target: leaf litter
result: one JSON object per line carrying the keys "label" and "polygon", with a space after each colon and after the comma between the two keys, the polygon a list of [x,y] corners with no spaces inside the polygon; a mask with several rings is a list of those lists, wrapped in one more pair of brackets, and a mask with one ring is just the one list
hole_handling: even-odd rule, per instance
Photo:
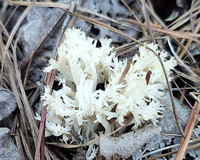
{"label": "leaf litter", "polygon": [[[177,44],[175,46],[173,43],[170,49],[173,50],[172,47],[173,47],[183,63],[188,64],[190,70],[194,73],[198,74],[198,64],[197,66],[198,60],[198,54],[194,55],[189,53],[192,48],[194,51],[194,46],[198,49],[198,39],[199,35],[197,21],[196,19],[198,14],[199,2],[197,1],[193,1],[189,10],[186,10],[182,16],[176,18],[172,17],[171,21],[166,22],[170,25],[167,26],[163,19],[158,16],[154,11],[151,5],[145,5],[146,9],[146,13],[149,14],[150,22],[157,23],[161,26],[159,29],[153,29],[153,38],[162,46],[166,46],[167,42],[163,39],[167,36],[174,42]],[[20,123],[20,128],[12,126],[15,128],[14,133],[19,133],[19,129],[25,130],[25,135],[23,138],[23,134],[20,134],[21,138],[16,143],[20,144],[20,142],[20,141],[24,141],[21,143],[25,149],[31,150],[29,139],[32,137],[27,137],[28,135],[26,131],[26,125],[28,128],[29,135],[35,136],[34,131],[35,129],[37,134],[37,129],[33,127],[29,128],[32,124],[24,118],[24,115],[32,120],[34,119],[33,114],[28,111],[32,110],[35,104],[38,103],[38,99],[35,97],[38,97],[39,92],[34,89],[38,88],[37,84],[33,84],[40,79],[40,75],[35,77],[39,77],[32,81],[23,89],[21,85],[20,89],[19,91],[15,81],[15,77],[20,85],[20,80],[21,78],[19,73],[17,77],[13,76],[12,61],[8,62],[5,62],[9,66],[4,68],[4,72],[1,73],[2,81],[2,85],[6,88],[11,88],[16,98],[18,106],[20,109],[20,113],[19,117],[23,123]],[[110,30],[115,32],[124,37],[125,36],[131,39],[119,45],[118,42],[112,44],[118,48],[122,48],[123,54],[127,52],[126,56],[134,54],[129,52],[134,50],[133,46],[136,45],[136,42],[152,41],[152,37],[146,37],[138,38],[136,35],[136,41],[132,37],[128,36],[128,32],[124,33],[123,27],[119,29],[119,26],[126,26],[126,29],[131,29],[134,27],[128,20],[127,15],[123,17],[123,16],[115,18],[111,17],[112,18],[102,19],[110,14],[103,13],[100,18],[93,16],[93,12],[95,16],[96,14],[92,7],[89,8],[90,4],[84,11],[84,8],[81,8],[81,2],[79,6],[73,11],[67,12],[74,16],[81,18],[82,22],[86,22],[82,27],[82,29],[87,31],[87,33],[91,35],[96,35],[88,33],[95,29],[99,29],[100,31],[105,33]],[[178,82],[178,84],[183,92],[186,96],[185,98],[188,98],[187,94],[191,91],[198,93],[198,77],[190,76],[187,71],[183,70],[179,70],[179,72],[175,72],[175,76],[180,77],[180,81],[186,85],[182,86]],[[148,150],[151,152],[147,154],[149,158],[152,156],[159,158],[162,158],[162,156],[170,156],[175,157],[174,151],[178,149],[172,149],[173,145],[180,144],[180,136],[178,130],[176,130],[178,132],[173,132],[169,133],[165,136],[168,140],[163,141],[162,137],[159,144],[164,144],[164,147],[168,143],[170,150],[168,153],[162,155],[162,153],[158,152],[153,154],[153,150],[159,149],[159,146]],[[63,9],[68,9],[71,5],[66,3],[67,4],[60,5],[53,2],[35,2],[35,4],[33,5],[47,7],[51,6],[56,7]],[[31,3],[29,2],[14,1],[8,0],[9,3],[4,3],[3,7],[5,12],[1,12],[1,16],[6,13],[6,6],[9,6],[11,3],[26,6],[31,5]],[[190,139],[189,144],[188,150],[194,147],[192,151],[184,155],[188,156],[197,157],[198,150],[194,153],[194,148],[200,148],[194,144],[193,144]],[[48,159],[51,157],[57,157],[61,156],[59,147],[56,155],[52,152],[52,148],[49,146],[48,152],[45,153],[46,158]],[[188,119],[185,119],[185,124],[182,124],[182,119],[187,115],[186,117],[189,117],[189,109],[182,114],[178,108],[178,117],[183,117],[180,119],[183,129]],[[179,93],[176,87],[172,86],[173,93],[177,96],[182,103],[185,103],[184,97]],[[148,35],[148,32],[146,32],[146,25],[144,26],[144,24],[133,24],[137,26],[137,30],[141,30],[144,35]],[[136,17],[136,21],[141,22],[145,22],[145,18],[141,18],[139,14],[135,14]],[[172,118],[168,118],[171,124],[169,127],[174,126],[175,129],[178,127],[175,125],[175,121],[170,121],[173,117],[172,113]],[[106,24],[116,22],[119,24],[118,27],[114,26],[113,28]],[[2,22],[1,27],[4,33],[9,36],[8,33],[5,29],[6,28]],[[143,4],[137,2],[138,8],[142,10]],[[195,79],[196,82],[194,83],[187,79],[187,77]],[[33,105],[29,106],[30,101],[26,101],[31,97]],[[47,50],[46,58],[51,57],[49,52]],[[148,27],[148,30],[152,30],[153,26],[152,28],[151,23]],[[8,87],[9,85],[8,80],[12,81],[11,82],[12,87]],[[22,150],[22,154],[26,157],[27,153]],[[196,133],[196,137],[193,138],[193,140],[198,139],[198,133]],[[196,61],[193,61],[189,58],[189,56],[196,59]],[[185,23],[190,21],[192,28],[190,29],[189,23]],[[185,106],[181,106],[181,111],[184,110]],[[127,0],[127,6],[132,6]],[[181,36],[177,37],[177,33],[181,33]],[[194,103],[194,100],[190,99],[190,103]],[[11,48],[14,43],[14,39],[11,43]],[[54,78],[51,79],[51,84],[53,84]],[[76,20],[75,22],[79,24],[83,24]],[[81,16],[79,13],[83,14],[88,16]],[[16,48],[19,46],[15,46],[17,51],[21,48]],[[24,105],[28,106],[28,109],[23,107]],[[5,57],[4,53],[0,57]],[[195,120],[190,120],[192,124]],[[198,131],[197,127],[193,131]],[[175,139],[173,143],[169,143],[174,139]],[[126,21],[120,21],[124,19],[127,19]],[[130,43],[130,40],[133,40],[133,43]],[[12,52],[9,47],[9,52],[13,53]],[[42,145],[44,146],[44,141],[42,141]],[[44,152],[41,152],[41,155],[44,155]],[[6,73],[8,73],[9,77],[6,76]],[[186,42],[188,42],[186,46],[184,46]],[[6,57],[6,61],[10,59]],[[37,70],[41,72],[41,68]],[[23,143],[27,141],[27,145]],[[186,143],[182,146],[186,147]],[[178,4],[179,8],[182,5]],[[97,28],[96,24],[100,25]],[[104,26],[108,29],[103,29]],[[10,38],[11,40],[13,35],[12,34]],[[47,62],[44,57],[44,62]],[[18,69],[15,65],[15,70]],[[113,18],[112,22],[109,20]],[[190,131],[194,129],[191,127]],[[34,147],[32,147],[33,151],[34,153]],[[35,98],[30,96],[34,95]],[[113,14],[117,14],[114,11]],[[121,16],[118,13],[117,16]],[[189,47],[193,45],[193,48]],[[44,51],[41,48],[40,51]],[[149,79],[151,81],[151,75]],[[176,135],[170,135],[174,133]],[[28,156],[31,157],[30,153]],[[148,1],[144,3],[149,3]],[[132,14],[130,12],[128,15]],[[32,66],[30,62],[30,67]],[[146,80],[148,81],[148,76]],[[33,94],[34,92],[38,94]],[[147,148],[149,146],[144,146]],[[128,9],[131,11],[131,8]],[[17,146],[20,148],[20,145]],[[138,10],[134,10],[134,12]],[[3,44],[3,40],[1,44]],[[193,62],[195,63],[193,66]],[[52,141],[56,141],[55,139]],[[93,25],[89,24],[92,23]],[[66,157],[67,155],[63,156]],[[73,22],[70,23],[73,24]],[[17,54],[18,57],[18,51]]]}

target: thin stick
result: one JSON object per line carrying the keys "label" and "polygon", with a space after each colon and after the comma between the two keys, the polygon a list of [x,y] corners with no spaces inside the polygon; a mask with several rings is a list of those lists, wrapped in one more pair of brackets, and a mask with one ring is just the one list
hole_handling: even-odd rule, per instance
{"label": "thin stick", "polygon": [[[156,156],[154,157],[144,159],[146,160],[156,160],[163,157],[169,156],[173,154],[177,153],[177,151],[174,151],[170,152]],[[200,148],[200,144],[198,142],[197,144],[190,146],[186,148],[186,151],[188,151]],[[182,160],[181,158],[180,160]]]}
{"label": "thin stick", "polygon": [[14,37],[14,36],[22,22],[23,22],[24,19],[32,8],[34,6],[35,0],[32,2],[30,2],[32,3],[28,6],[20,17],[12,31],[9,37],[7,42],[3,53],[4,53],[2,58],[1,75],[3,74],[4,62],[6,60],[4,60],[8,52],[9,47]]}
{"label": "thin stick", "polygon": [[14,137],[15,139],[15,143],[17,147],[17,148],[21,155],[24,160],[25,158],[24,151],[21,140],[20,134],[18,130],[18,129],[17,127],[16,134]]}
{"label": "thin stick", "polygon": [[177,111],[173,97],[172,89],[171,88],[171,84],[169,82],[165,68],[161,58],[160,57],[158,53],[158,56],[155,52],[155,51],[148,47],[145,47],[154,53],[157,57],[161,65],[162,69],[164,73],[165,79],[167,83],[167,85],[170,95],[171,103],[175,119],[178,129],[180,133],[184,138],[185,136],[181,126],[179,122]]}
{"label": "thin stick", "polygon": [[100,21],[98,21],[92,18],[76,13],[72,12],[68,10],[66,10],[64,11],[72,15],[73,16],[79,17],[80,18],[84,20],[93,24],[98,25],[102,27],[106,28],[116,33],[123,35],[123,36],[128,38],[133,41],[141,45],[143,44],[134,38],[119,30],[115,28],[108,25],[107,24]]}
{"label": "thin stick", "polygon": [[[185,133],[186,137],[181,139],[183,140],[181,141],[180,146],[177,153],[175,160],[180,160],[182,159],[184,155],[188,144],[193,130],[195,126],[196,120],[198,116],[198,114],[200,110],[200,103],[196,102],[195,103],[193,109],[191,112],[188,122],[185,129]],[[200,99],[200,96],[199,97]]]}
{"label": "thin stick", "polygon": [[[46,115],[47,111],[45,106],[42,107],[41,120],[39,130],[37,142],[35,156],[34,160],[39,160],[40,154],[40,148],[42,140],[42,137],[44,137],[44,130],[46,118]],[[41,131],[42,129],[42,133]],[[42,154],[41,155],[42,157]]]}
{"label": "thin stick", "polygon": [[[45,142],[45,136],[44,134],[45,128],[46,112],[47,114],[46,106],[42,106],[42,112],[41,119],[44,121],[41,121],[38,135],[37,146],[35,154],[35,160],[38,160],[40,153],[41,150],[41,156],[42,160],[44,158]],[[57,58],[57,48],[61,42],[62,41],[64,32],[66,28],[69,23],[71,17],[69,16],[67,16],[62,26],[62,28],[59,37],[55,46],[54,45],[53,56],[56,60]],[[57,71],[56,70],[52,70],[49,74],[47,80],[47,86],[51,89],[52,89],[56,74]],[[71,5],[71,10],[74,10],[75,6],[76,5]]]}
{"label": "thin stick", "polygon": [[[70,21],[68,25],[68,28],[72,28],[73,25],[77,17],[73,16]],[[78,4],[76,8],[80,7],[82,4],[82,0],[79,0]],[[77,12],[76,10],[75,12]]]}
{"label": "thin stick", "polygon": [[[190,40],[186,43],[185,48],[182,48],[184,49],[180,52],[179,56],[181,59],[184,55],[186,51],[186,49],[188,49],[192,42],[192,40]],[[198,25],[197,25],[195,30],[194,33],[198,33],[198,32],[200,28],[200,23],[199,21]]]}
{"label": "thin stick", "polygon": [[[9,81],[11,85],[11,87],[16,99],[20,113],[20,114],[22,118],[22,126],[23,126],[26,137],[27,138],[28,138],[28,134],[26,125],[25,114],[23,106],[21,101],[20,98],[19,94],[15,80],[14,74],[14,70],[12,66],[9,58],[7,57],[9,56],[4,57],[6,58],[5,65],[8,71],[7,70],[9,77]],[[0,36],[0,44],[3,44],[2,37],[1,33]],[[4,44],[1,48],[1,53],[3,53],[4,48]]]}
{"label": "thin stick", "polygon": [[31,152],[25,138],[24,137],[23,133],[19,127],[19,131],[22,142],[25,152],[28,157],[29,160],[33,160],[33,158],[31,154]]}
{"label": "thin stick", "polygon": [[[124,0],[121,0],[121,1],[126,7],[133,15],[136,20],[140,23],[142,22],[138,19],[138,18],[134,12],[128,5]],[[144,28],[142,26],[141,28],[145,36],[147,36],[147,33],[146,33]]]}
{"label": "thin stick", "polygon": [[173,95],[170,83],[169,82],[167,76],[166,71],[162,62],[161,58],[158,56],[159,59],[161,63],[161,65],[163,69],[166,81],[167,81],[167,85],[169,90],[171,102],[172,107],[176,123],[179,130],[182,136],[185,137],[184,133],[181,126],[179,122],[177,110],[175,104],[173,97]]}
{"label": "thin stick", "polygon": [[[172,35],[178,38],[183,38],[190,39],[197,42],[200,42],[200,41],[193,38],[191,37],[200,37],[200,35],[195,33],[190,32],[176,31],[169,29],[165,29],[156,27],[152,25],[151,24],[151,29],[157,31],[168,35]],[[122,19],[121,17],[122,20],[127,21],[134,24],[142,26],[146,28],[147,28],[146,24],[142,24],[134,20],[129,18],[130,19]]]}
{"label": "thin stick", "polygon": [[126,75],[128,72],[131,66],[132,60],[132,58],[128,63],[123,72],[119,80],[118,84],[122,83],[124,80],[126,76]]}
{"label": "thin stick", "polygon": [[191,108],[193,108],[191,104],[188,99],[187,99],[183,93],[181,88],[179,88],[179,87],[175,81],[174,79],[172,80],[175,85],[185,100],[190,107]]}
{"label": "thin stick", "polygon": [[[30,68],[33,58],[37,52],[37,51],[41,46],[47,38],[48,36],[53,30],[57,24],[65,14],[65,12],[63,12],[56,21],[46,35],[42,38],[38,44],[32,52],[30,57],[23,66],[22,69],[23,70],[27,67],[26,74],[25,72],[25,77],[23,82],[23,86],[26,87],[27,80]],[[26,66],[28,65],[28,67]]]}
{"label": "thin stick", "polygon": [[154,44],[156,43],[155,40],[154,36],[153,35],[152,29],[151,29],[149,17],[146,9],[146,5],[145,0],[142,0],[142,7],[143,15],[144,15],[148,30]]}
{"label": "thin stick", "polygon": [[[64,9],[69,9],[70,7],[70,5],[62,3],[48,2],[35,2],[34,6],[47,7],[49,7],[60,8],[60,7]],[[8,0],[4,0],[4,1],[9,3],[12,4],[23,6],[28,6],[32,4],[32,2],[26,1],[16,1]]]}

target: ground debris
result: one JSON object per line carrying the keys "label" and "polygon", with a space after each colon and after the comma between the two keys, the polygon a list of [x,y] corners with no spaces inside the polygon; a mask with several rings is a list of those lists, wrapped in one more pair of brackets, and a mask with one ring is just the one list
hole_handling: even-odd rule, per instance
{"label": "ground debris", "polygon": [[13,94],[8,90],[2,87],[0,87],[0,120],[2,120],[7,117],[15,110],[17,106],[15,98]]}
{"label": "ground debris", "polygon": [[127,158],[131,156],[136,151],[140,148],[151,139],[156,135],[160,134],[160,127],[154,127],[148,127],[131,132],[125,134],[119,137],[114,137],[103,135],[100,136],[99,145],[100,143],[100,154],[106,157],[107,160],[112,159],[110,158],[114,155],[118,155],[122,158]]}
{"label": "ground debris", "polygon": [[12,160],[10,159],[15,160],[22,160],[22,158],[13,142],[9,135],[10,130],[7,128],[0,128],[0,159],[3,160]]}

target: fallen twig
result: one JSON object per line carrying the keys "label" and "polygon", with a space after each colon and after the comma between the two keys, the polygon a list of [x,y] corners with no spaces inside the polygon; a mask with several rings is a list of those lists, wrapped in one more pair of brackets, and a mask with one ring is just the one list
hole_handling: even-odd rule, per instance
{"label": "fallen twig", "polygon": [[184,132],[186,136],[186,137],[181,139],[183,140],[181,141],[179,149],[176,156],[175,160],[180,160],[182,159],[184,155],[188,144],[193,130],[194,129],[196,120],[198,116],[198,114],[200,110],[200,106],[199,102],[195,102],[194,106],[192,110],[187,124],[185,130],[185,132]]}

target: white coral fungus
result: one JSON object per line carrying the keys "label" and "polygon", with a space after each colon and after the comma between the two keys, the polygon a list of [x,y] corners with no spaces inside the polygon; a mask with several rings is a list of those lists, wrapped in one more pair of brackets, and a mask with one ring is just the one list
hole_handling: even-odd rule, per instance
{"label": "white coral fungus", "polygon": [[[71,143],[77,139],[72,132],[79,136],[78,138],[84,143],[96,137],[100,123],[104,128],[106,133],[111,133],[111,126],[108,120],[113,119],[118,125],[123,126],[126,116],[131,113],[133,118],[130,123],[134,123],[136,128],[137,127],[146,121],[151,121],[155,126],[161,116],[158,113],[162,111],[162,105],[160,101],[164,94],[163,90],[166,88],[166,84],[162,68],[158,59],[154,53],[148,49],[148,47],[155,51],[155,53],[159,53],[165,67],[167,74],[170,80],[170,70],[177,64],[174,58],[168,56],[168,54],[164,51],[159,49],[157,45],[151,44],[145,44],[149,47],[141,46],[139,48],[139,55],[135,55],[132,59],[132,62],[128,71],[122,83],[118,83],[127,65],[127,60],[119,61],[112,47],[110,47],[111,40],[105,39],[100,40],[101,47],[97,47],[97,41],[87,36],[79,29],[67,29],[65,33],[65,39],[58,49],[58,56],[57,60],[50,60],[50,65],[45,70],[45,72],[49,72],[53,69],[57,69],[57,74],[56,79],[62,87],[61,89],[50,92],[48,87],[45,88],[45,92],[41,99],[47,107],[46,126],[46,136],[54,135],[55,136],[63,136],[62,140],[67,143]],[[103,88],[99,89],[98,84],[102,84]],[[90,146],[90,152],[92,156],[92,150]]]}

